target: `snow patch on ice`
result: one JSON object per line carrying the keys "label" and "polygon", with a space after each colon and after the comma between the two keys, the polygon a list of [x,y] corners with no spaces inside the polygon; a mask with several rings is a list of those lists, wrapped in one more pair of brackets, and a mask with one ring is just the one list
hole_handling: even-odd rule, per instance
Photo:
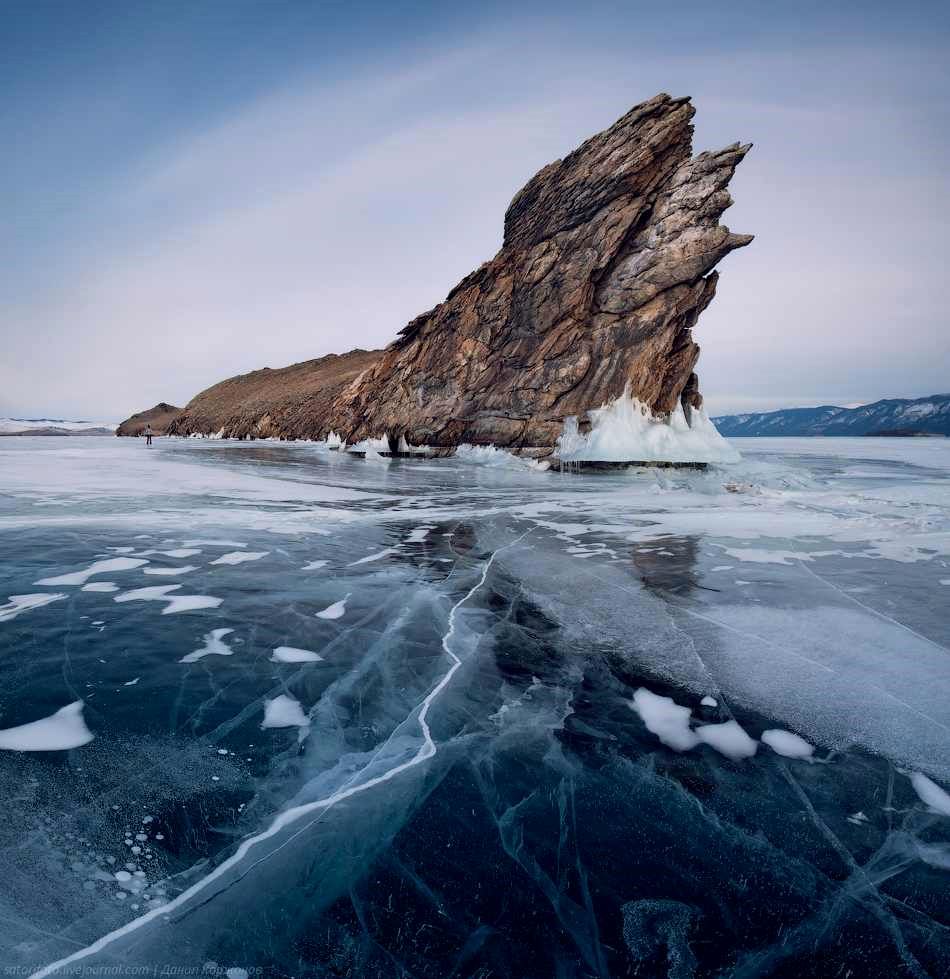
{"label": "snow patch on ice", "polygon": [[318,560],[309,562],[301,568],[302,570],[307,571],[317,570],[325,566],[329,563],[327,560]]}
{"label": "snow patch on ice", "polygon": [[114,601],[122,603],[132,601],[164,601],[168,603],[162,611],[163,615],[172,614],[199,609],[220,607],[224,599],[211,596],[195,595],[172,596],[168,593],[181,588],[180,584],[153,586],[130,590],[114,597]]}
{"label": "snow patch on ice", "polygon": [[115,582],[93,582],[82,586],[81,591],[86,592],[95,592],[106,593],[118,591],[119,587]]}
{"label": "snow patch on ice", "polygon": [[561,435],[557,441],[556,455],[563,462],[586,461],[617,462],[644,461],[734,463],[740,460],[739,452],[723,438],[702,409],[691,409],[688,421],[682,405],[678,405],[668,419],[654,417],[649,407],[630,395],[629,385],[622,396],[598,409],[590,409],[591,429],[586,435],[580,433],[576,416],[566,417]]}
{"label": "snow patch on ice", "polygon": [[206,656],[211,655],[230,656],[235,652],[223,641],[223,637],[233,632],[233,628],[218,628],[203,636],[204,646],[182,657],[180,663],[191,663],[197,661]]}
{"label": "snow patch on ice", "polygon": [[324,660],[322,656],[315,652],[308,650],[292,647],[282,646],[274,649],[271,658],[272,662],[292,663],[315,662]]}
{"label": "snow patch on ice", "polygon": [[332,620],[341,618],[345,613],[346,602],[350,596],[349,592],[343,599],[332,604],[319,612],[315,613],[316,617],[323,619]]}
{"label": "snow patch on ice", "polygon": [[798,735],[782,729],[771,729],[763,732],[760,740],[778,754],[788,758],[811,760],[814,752],[814,747]]}
{"label": "snow patch on ice", "polygon": [[178,575],[188,573],[192,571],[197,570],[197,566],[187,565],[189,566],[169,567],[160,567],[152,566],[144,569],[143,573],[147,575],[165,576]]}
{"label": "snow patch on ice", "polygon": [[415,528],[414,528],[406,538],[404,543],[422,543],[434,528],[431,526],[420,526]]}
{"label": "snow patch on ice", "polygon": [[734,719],[718,724],[704,725],[697,727],[695,733],[699,739],[724,755],[735,761],[755,755],[758,745]]}
{"label": "snow patch on ice", "polygon": [[100,574],[129,570],[140,567],[148,563],[146,560],[138,558],[119,557],[115,558],[97,561],[84,570],[39,580],[34,584],[51,586],[60,585],[84,585],[90,577]]}
{"label": "snow patch on ice", "polygon": [[212,565],[237,565],[245,562],[256,561],[266,556],[271,552],[244,552],[236,551],[224,554],[209,563]]}
{"label": "snow patch on ice", "polygon": [[711,696],[707,695],[708,696],[704,696],[700,702],[701,706],[714,708],[718,706],[718,701]]}
{"label": "snow patch on ice", "polygon": [[223,603],[223,599],[218,597],[199,595],[185,595],[181,596],[172,596],[167,605],[162,611],[162,615],[166,615],[209,608],[217,608]]}
{"label": "snow patch on ice", "polygon": [[8,621],[29,610],[43,606],[67,597],[65,593],[36,593],[38,594],[10,595],[6,604],[0,606],[0,621]]}
{"label": "snow patch on ice", "polygon": [[81,746],[93,740],[94,736],[85,723],[83,716],[83,701],[78,700],[62,708],[48,717],[12,728],[0,730],[0,749],[18,751],[43,751],[66,750]]}
{"label": "snow patch on ice", "polygon": [[281,694],[274,699],[265,700],[265,715],[261,725],[262,729],[274,728],[295,727],[303,729],[309,728],[310,722],[299,701],[285,694]]}
{"label": "snow patch on ice", "polygon": [[686,751],[696,746],[699,742],[699,737],[690,729],[691,710],[687,707],[676,704],[671,698],[660,696],[644,688],[640,688],[635,691],[631,706],[640,716],[648,730],[659,738],[661,742],[677,751]]}
{"label": "snow patch on ice", "polygon": [[909,778],[916,793],[923,803],[936,812],[946,816],[950,816],[950,795],[923,773],[914,772],[909,774]]}

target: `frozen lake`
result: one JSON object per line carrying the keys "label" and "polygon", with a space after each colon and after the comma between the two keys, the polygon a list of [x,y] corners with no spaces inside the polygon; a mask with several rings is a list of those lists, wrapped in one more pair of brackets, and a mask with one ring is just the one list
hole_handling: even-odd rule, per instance
{"label": "frozen lake", "polygon": [[362,461],[307,444],[89,438],[2,438],[0,446],[0,963],[24,974],[77,974],[80,967],[264,977],[945,976],[950,964],[950,439],[734,439],[743,461],[704,472],[645,470],[593,476],[546,471],[489,452],[476,459]]}

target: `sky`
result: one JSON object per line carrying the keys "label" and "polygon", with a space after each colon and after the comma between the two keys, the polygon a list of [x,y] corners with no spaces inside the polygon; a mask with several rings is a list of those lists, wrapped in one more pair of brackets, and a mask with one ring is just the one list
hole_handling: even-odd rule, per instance
{"label": "sky", "polygon": [[945,287],[950,216],[950,19],[947,4],[915,2],[677,3],[346,3],[287,0],[0,0],[0,415],[117,421],[160,400],[182,405],[203,388],[236,373],[389,342],[414,315],[431,307],[501,245],[503,213],[514,194],[536,171],[656,92],[691,96],[696,107],[694,152],[748,140],[755,144],[730,185],[735,203],[722,220],[757,239],[721,262],[719,293],[696,327],[701,387],[712,414],[824,403],[849,404],[950,391],[950,338]]}

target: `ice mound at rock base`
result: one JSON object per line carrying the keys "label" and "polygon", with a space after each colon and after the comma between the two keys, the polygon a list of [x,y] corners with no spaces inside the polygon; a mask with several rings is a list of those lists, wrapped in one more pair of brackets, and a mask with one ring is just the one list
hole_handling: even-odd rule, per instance
{"label": "ice mound at rock base", "polygon": [[678,405],[668,419],[654,417],[648,406],[629,394],[629,387],[618,399],[588,413],[593,423],[589,434],[580,433],[576,416],[566,418],[563,431],[557,442],[556,456],[563,462],[630,462],[733,463],[740,460],[740,455],[720,434],[702,409],[691,409],[689,422],[682,406]]}

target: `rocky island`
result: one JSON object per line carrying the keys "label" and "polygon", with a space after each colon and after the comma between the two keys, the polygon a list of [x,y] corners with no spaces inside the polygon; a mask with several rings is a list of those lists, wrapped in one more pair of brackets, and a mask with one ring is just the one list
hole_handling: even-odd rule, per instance
{"label": "rocky island", "polygon": [[116,436],[139,436],[144,433],[146,426],[150,426],[153,434],[158,435],[165,434],[171,421],[176,418],[180,410],[178,407],[164,402],[160,402],[152,408],[135,414],[121,423],[116,430]]}
{"label": "rocky island", "polygon": [[348,444],[385,437],[390,446],[423,445],[443,454],[462,444],[489,444],[540,457],[557,451],[558,439],[567,432],[576,458],[594,458],[584,442],[592,427],[609,420],[605,406],[620,406],[617,425],[654,426],[653,435],[718,436],[705,416],[695,368],[701,350],[691,335],[699,316],[715,296],[717,264],[726,254],[751,242],[752,235],[733,234],[718,220],[732,202],[726,186],[750,146],[738,144],[692,156],[693,107],[688,99],[661,94],[637,106],[565,157],[544,167],[515,196],[505,215],[503,244],[496,256],[463,279],[438,306],[412,320],[385,350],[332,355],[274,371],[267,368],[221,382],[196,396],[167,425],[168,434],[246,438],[323,439],[333,430]]}

